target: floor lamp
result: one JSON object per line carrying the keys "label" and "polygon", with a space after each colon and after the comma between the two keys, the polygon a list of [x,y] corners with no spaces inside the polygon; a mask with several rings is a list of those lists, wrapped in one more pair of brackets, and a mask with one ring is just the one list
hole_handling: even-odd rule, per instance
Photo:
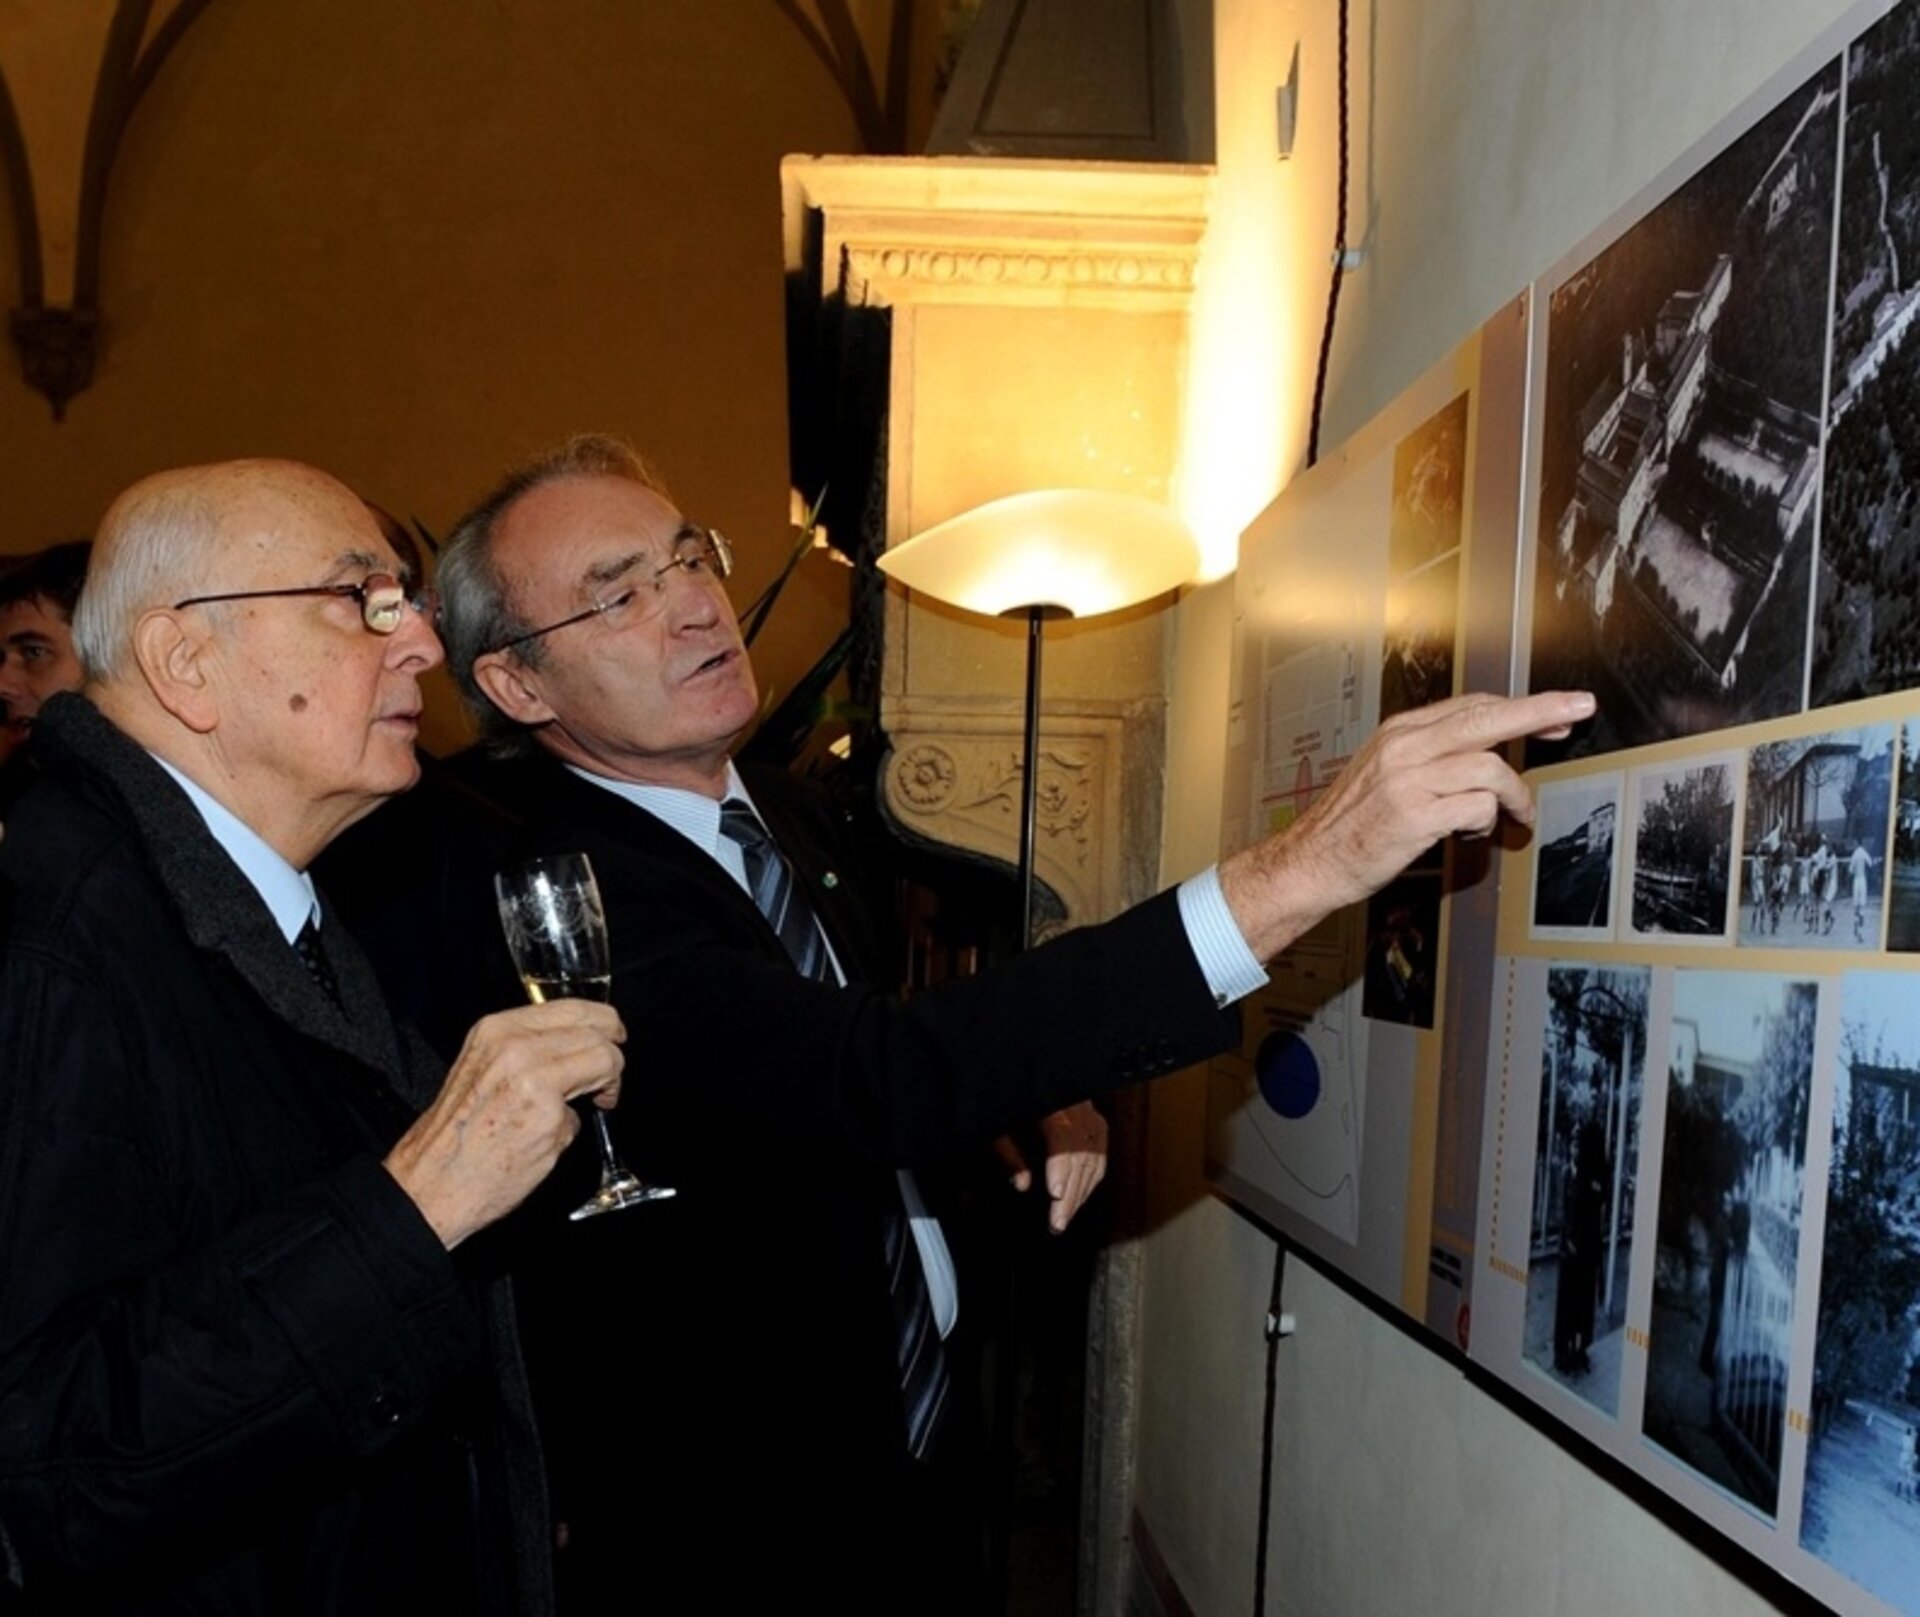
{"label": "floor lamp", "polygon": [[877,561],[883,571],[909,588],[952,606],[982,615],[1024,619],[1027,626],[1027,663],[1024,698],[1024,742],[1018,870],[1021,895],[1021,948],[1032,947],[1040,676],[1044,624],[1050,619],[1097,616],[1141,603],[1190,581],[1200,564],[1197,543],[1183,521],[1164,505],[1141,497],[1094,490],[1058,489],[1015,494],[971,509],[889,549]]}

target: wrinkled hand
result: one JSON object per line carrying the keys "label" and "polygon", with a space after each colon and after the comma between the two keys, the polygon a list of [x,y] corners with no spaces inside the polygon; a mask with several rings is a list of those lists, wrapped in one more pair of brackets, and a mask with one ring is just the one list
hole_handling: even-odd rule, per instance
{"label": "wrinkled hand", "polygon": [[[1050,1202],[1049,1225],[1055,1234],[1063,1231],[1105,1176],[1108,1152],[1108,1127],[1105,1118],[1091,1103],[1083,1102],[1045,1116],[1039,1126],[1046,1152],[1044,1176]],[[1015,1140],[1003,1135],[994,1147],[1009,1170],[1014,1190],[1024,1193],[1031,1187],[1033,1176]]]}
{"label": "wrinkled hand", "polygon": [[619,1046],[626,1032],[611,1006],[582,1000],[561,1000],[486,1016],[472,1028],[435,1101],[396,1144],[384,1163],[449,1249],[512,1210],[541,1182],[582,1125],[568,1103],[585,1095],[605,1109],[617,1102],[624,1058]]}
{"label": "wrinkled hand", "polygon": [[1558,738],[1595,711],[1591,694],[1550,691],[1521,698],[1468,695],[1395,716],[1381,725],[1307,811],[1287,829],[1236,854],[1219,868],[1223,894],[1253,953],[1268,960],[1327,915],[1372,894],[1432,843],[1451,834],[1486,835],[1504,812],[1526,826],[1534,820],[1531,794],[1514,770],[1491,750],[1523,737]]}

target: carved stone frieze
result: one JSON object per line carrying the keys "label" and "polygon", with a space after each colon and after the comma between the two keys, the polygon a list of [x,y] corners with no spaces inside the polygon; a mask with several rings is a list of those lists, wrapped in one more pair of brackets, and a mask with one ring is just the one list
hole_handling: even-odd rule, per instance
{"label": "carved stone frieze", "polygon": [[909,297],[945,294],[945,301],[963,301],[970,294],[999,301],[1018,301],[1021,293],[1095,292],[1150,295],[1191,291],[1195,256],[1188,249],[1078,251],[1012,246],[1004,250],[962,250],[921,244],[876,242],[846,247],[845,286],[855,302],[898,302]]}
{"label": "carved stone frieze", "polygon": [[968,159],[875,159],[789,158],[783,164],[790,268],[808,268],[821,294],[857,305],[948,304],[1033,305],[1184,309],[1191,295],[1212,180],[1205,170],[1168,164],[1106,164]]}
{"label": "carved stone frieze", "polygon": [[[1043,935],[1108,916],[1143,895],[1137,851],[1129,846],[1123,829],[1157,819],[1158,705],[1153,703],[1078,704],[1070,711],[1048,710],[1043,723],[1035,817],[1036,874],[1065,910],[1061,920],[1041,927]],[[895,745],[883,771],[883,804],[901,834],[1013,865],[1017,862],[1023,780],[1021,717],[1011,705],[924,702],[889,704],[885,723]]]}

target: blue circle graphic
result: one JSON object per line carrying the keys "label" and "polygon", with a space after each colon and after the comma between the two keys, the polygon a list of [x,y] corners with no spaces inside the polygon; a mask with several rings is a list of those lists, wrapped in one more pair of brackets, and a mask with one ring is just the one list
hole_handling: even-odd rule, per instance
{"label": "blue circle graphic", "polygon": [[1296,1032],[1278,1031],[1268,1035],[1260,1045],[1255,1058],[1255,1066],[1260,1092],[1269,1106],[1283,1118],[1302,1119],[1313,1110],[1322,1092],[1322,1079],[1319,1064],[1311,1047]]}

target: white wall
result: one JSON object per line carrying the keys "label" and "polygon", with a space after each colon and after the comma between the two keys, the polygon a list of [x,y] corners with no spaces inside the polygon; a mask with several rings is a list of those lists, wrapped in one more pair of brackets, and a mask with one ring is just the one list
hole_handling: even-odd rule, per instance
{"label": "white wall", "polygon": [[[1635,193],[1849,8],[1839,0],[1353,0],[1352,239],[1368,251],[1343,293],[1321,442],[1327,450],[1374,415],[1430,364]],[[1577,1617],[1637,1609],[1708,1617],[1773,1611],[1768,1602],[1432,1354],[1298,1262],[1286,1288],[1301,1330],[1281,1351],[1268,1611],[1314,1616]],[[1181,500],[1206,540],[1246,525],[1302,459],[1333,227],[1335,0],[1215,0],[1220,179],[1216,221],[1201,272]],[[1206,1193],[1200,1175],[1205,1082],[1193,1073],[1153,1092],[1152,1188],[1156,1227],[1147,1244],[1138,1508],[1185,1599],[1204,1617],[1251,1611],[1270,1241]],[[1175,654],[1164,877],[1176,880],[1216,856],[1231,582],[1195,591],[1181,604]],[[1273,92],[1298,41],[1303,65],[1299,143],[1290,163],[1273,156]]]}

